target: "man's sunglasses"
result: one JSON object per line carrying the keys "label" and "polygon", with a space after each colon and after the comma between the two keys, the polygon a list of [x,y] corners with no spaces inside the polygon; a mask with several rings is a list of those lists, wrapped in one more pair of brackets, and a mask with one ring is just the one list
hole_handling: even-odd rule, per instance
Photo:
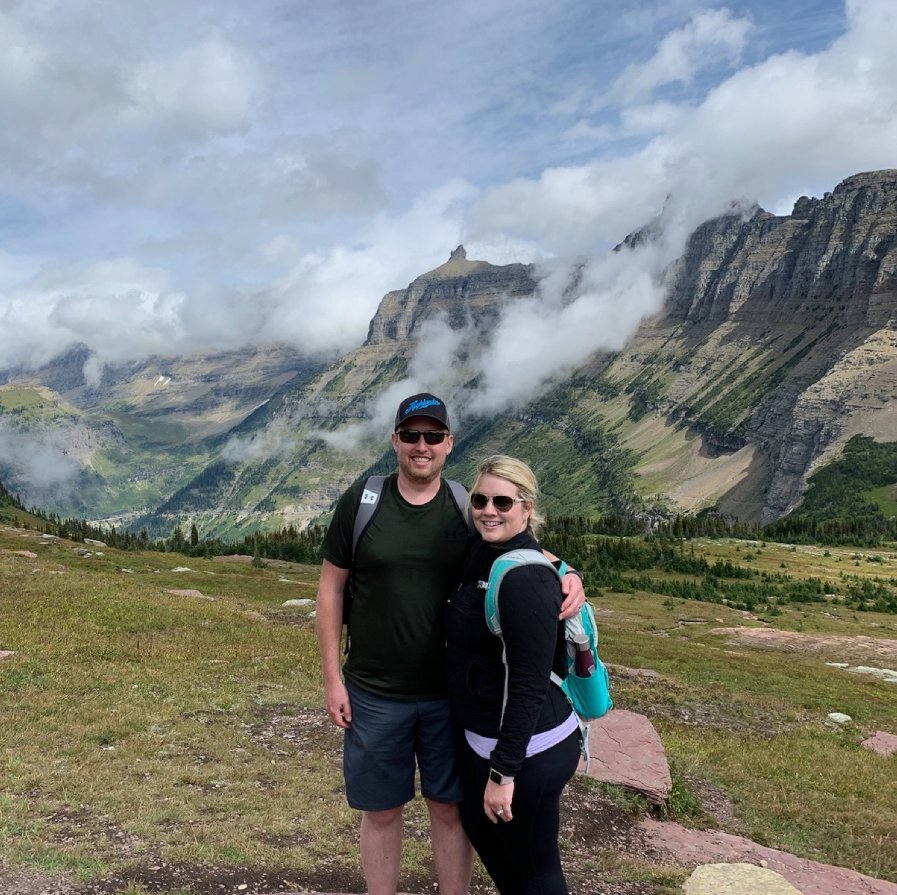
{"label": "man's sunglasses", "polygon": [[484,510],[490,500],[497,511],[504,513],[509,512],[516,502],[526,502],[526,498],[513,498],[509,496],[500,495],[491,497],[475,491],[475,493],[470,494],[470,502],[473,508],[477,510]]}
{"label": "man's sunglasses", "polygon": [[397,434],[400,441],[405,444],[417,444],[422,436],[427,445],[434,445],[441,444],[449,433],[446,431],[424,431],[409,429],[398,429]]}

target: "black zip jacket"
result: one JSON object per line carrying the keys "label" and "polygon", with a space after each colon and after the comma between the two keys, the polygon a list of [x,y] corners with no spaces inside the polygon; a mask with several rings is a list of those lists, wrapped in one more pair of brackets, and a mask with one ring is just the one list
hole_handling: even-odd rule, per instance
{"label": "black zip jacket", "polygon": [[572,708],[560,688],[549,681],[552,669],[563,679],[566,675],[566,650],[563,625],[557,618],[562,600],[560,582],[553,570],[537,565],[525,565],[506,573],[498,592],[498,604],[509,672],[507,705],[501,727],[500,723],[506,669],[502,660],[502,639],[489,631],[485,615],[485,587],[493,561],[500,554],[519,548],[540,549],[536,540],[524,532],[504,544],[495,546],[475,537],[468,545],[461,584],[450,598],[446,608],[447,659],[447,681],[454,719],[460,726],[481,735],[499,739],[490,761],[493,768],[506,775],[516,775],[523,763],[529,738],[535,733],[547,731],[568,719]]}

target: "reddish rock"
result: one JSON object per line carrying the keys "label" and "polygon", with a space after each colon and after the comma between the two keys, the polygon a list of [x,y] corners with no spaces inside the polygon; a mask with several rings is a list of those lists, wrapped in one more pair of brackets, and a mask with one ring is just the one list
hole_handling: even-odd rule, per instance
{"label": "reddish rock", "polygon": [[639,823],[639,828],[646,836],[646,840],[653,848],[666,853],[675,863],[690,865],[742,862],[765,867],[780,875],[804,895],[897,895],[897,884],[873,878],[848,869],[797,857],[786,852],[760,845],[744,838],[717,831],[690,830],[676,823],[658,821],[648,818]]}
{"label": "reddish rock", "polygon": [[0,650],[0,661],[10,657],[15,654],[14,651],[4,650]]}
{"label": "reddish rock", "polygon": [[26,558],[33,559],[38,558],[37,554],[31,551],[25,550],[19,550],[15,551],[11,551],[16,555],[22,556]]}
{"label": "reddish rock", "polygon": [[878,731],[863,741],[861,745],[866,748],[884,757],[889,757],[897,752],[897,735],[892,734],[880,731]]}
{"label": "reddish rock", "polygon": [[[595,779],[642,793],[653,803],[660,804],[669,796],[672,784],[668,765],[661,741],[651,722],[643,715],[620,709],[613,709],[600,719],[590,722],[589,749],[590,757],[589,776]],[[584,769],[583,762],[580,762],[580,770]]]}

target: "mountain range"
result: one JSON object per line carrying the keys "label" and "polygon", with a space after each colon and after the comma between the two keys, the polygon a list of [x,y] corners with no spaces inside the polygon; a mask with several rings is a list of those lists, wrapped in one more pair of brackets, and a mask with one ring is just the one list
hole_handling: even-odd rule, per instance
{"label": "mountain range", "polygon": [[[382,298],[364,343],[339,358],[312,359],[285,345],[263,345],[224,354],[155,359],[105,370],[101,382],[88,385],[82,372],[88,351],[81,345],[39,370],[0,370],[0,479],[28,504],[167,534],[175,523],[193,522],[203,534],[231,535],[319,519],[351,480],[365,471],[392,468],[387,442],[393,408],[407,390],[437,389],[456,410],[456,443],[448,472],[468,480],[479,456],[502,450],[528,459],[539,473],[546,509],[555,512],[695,512],[707,508],[760,524],[781,518],[799,505],[810,474],[841,454],[844,444],[856,433],[897,442],[897,169],[853,175],[820,198],[801,197],[788,216],[742,207],[695,228],[678,258],[662,271],[663,306],[644,318],[619,350],[603,348],[548,377],[532,394],[493,411],[476,407],[482,384],[476,359],[489,349],[490,334],[521,302],[542,300],[545,270],[530,264],[497,265],[469,259],[460,245],[446,263]],[[629,253],[657,238],[655,224],[624,239],[615,252]],[[552,308],[545,303],[545,327],[552,326]],[[574,268],[567,291],[573,294],[577,272]]]}

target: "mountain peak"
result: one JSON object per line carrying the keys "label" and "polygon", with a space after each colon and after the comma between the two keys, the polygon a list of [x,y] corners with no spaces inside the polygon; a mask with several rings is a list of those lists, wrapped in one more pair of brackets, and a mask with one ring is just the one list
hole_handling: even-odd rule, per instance
{"label": "mountain peak", "polygon": [[493,266],[489,262],[468,260],[467,251],[463,245],[458,245],[450,254],[449,259],[437,268],[423,275],[422,279],[449,277],[466,276],[477,270],[487,269]]}

